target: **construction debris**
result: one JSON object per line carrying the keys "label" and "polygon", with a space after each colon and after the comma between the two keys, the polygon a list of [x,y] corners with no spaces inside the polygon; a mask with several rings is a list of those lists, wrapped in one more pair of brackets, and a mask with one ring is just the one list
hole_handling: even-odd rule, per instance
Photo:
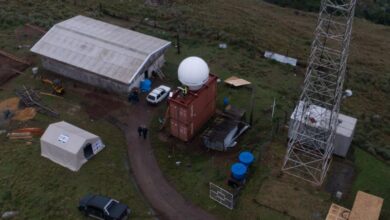
{"label": "construction debris", "polygon": [[33,137],[31,133],[29,132],[10,132],[12,133],[8,133],[7,136],[10,140],[26,139],[32,139]]}
{"label": "construction debris", "polygon": [[8,82],[8,81],[22,73],[24,70],[30,66],[29,62],[15,56],[7,53],[1,50],[0,51],[0,85],[2,85]]}
{"label": "construction debris", "polygon": [[346,208],[333,203],[332,203],[326,218],[326,220],[348,220],[350,214],[350,210]]}
{"label": "construction debris", "polygon": [[378,220],[381,212],[381,210],[383,203],[383,198],[378,197],[364,192],[362,191],[358,191],[350,214],[349,220],[358,220],[362,219],[369,220]]}
{"label": "construction debris", "polygon": [[1,55],[10,59],[19,63],[24,64],[28,66],[32,65],[30,63],[30,62],[23,59],[15,56],[4,51],[0,50],[0,55]]}
{"label": "construction debris", "polygon": [[298,60],[294,58],[288,57],[287,56],[272,52],[267,51],[264,53],[264,57],[270,59],[271,59],[284,64],[288,64],[294,66],[294,68],[297,64]]}
{"label": "construction debris", "polygon": [[48,85],[52,87],[52,93],[58,95],[64,95],[65,91],[65,90],[60,79],[56,79],[52,80],[47,78],[41,78],[41,82]]}
{"label": "construction debris", "polygon": [[22,102],[26,107],[33,107],[37,108],[38,112],[49,115],[49,116],[58,117],[59,115],[59,113],[46,106],[41,102],[41,98],[34,90],[30,88],[25,88],[27,87],[23,86],[23,89],[19,90],[16,91],[16,93]]}
{"label": "construction debris", "polygon": [[352,208],[351,210],[333,203],[332,204],[327,215],[326,220],[377,220],[379,219],[383,203],[383,198],[378,197],[364,192],[362,191],[358,191]]}
{"label": "construction debris", "polygon": [[225,49],[229,46],[225,43],[221,43],[218,45],[220,49]]}
{"label": "construction debris", "polygon": [[12,111],[16,111],[18,109],[20,100],[18,97],[12,97],[14,98],[10,98],[0,102],[0,112],[3,112],[7,110]]}
{"label": "construction debris", "polygon": [[225,109],[224,113],[220,114],[204,132],[201,136],[202,142],[207,148],[219,151],[227,151],[228,149],[233,147],[237,144],[236,139],[243,134],[246,130],[250,128],[250,125],[244,121],[245,112],[246,111],[233,106],[229,106]]}
{"label": "construction debris", "polygon": [[28,139],[32,139],[34,137],[41,137],[44,132],[43,129],[34,127],[30,127],[32,128],[24,128],[18,129],[8,133],[7,136],[10,140]]}
{"label": "construction debris", "polygon": [[41,137],[44,132],[45,131],[41,128],[35,127],[30,127],[26,128],[21,128],[13,131],[13,133],[17,133],[28,132],[32,134],[33,136],[37,136]]}
{"label": "construction debris", "polygon": [[1,215],[1,219],[10,219],[18,215],[19,212],[17,211],[6,211]]}
{"label": "construction debris", "polygon": [[40,95],[51,96],[51,97],[64,98],[62,96],[56,95],[49,93],[43,92],[39,92]]}
{"label": "construction debris", "polygon": [[32,107],[28,107],[28,108],[23,109],[15,112],[13,118],[12,116],[12,120],[21,121],[26,121],[32,119],[36,116],[36,109]]}
{"label": "construction debris", "polygon": [[235,87],[238,87],[246,85],[250,85],[252,83],[244,79],[236,77],[237,76],[232,76],[230,77],[224,81],[227,84],[231,85]]}

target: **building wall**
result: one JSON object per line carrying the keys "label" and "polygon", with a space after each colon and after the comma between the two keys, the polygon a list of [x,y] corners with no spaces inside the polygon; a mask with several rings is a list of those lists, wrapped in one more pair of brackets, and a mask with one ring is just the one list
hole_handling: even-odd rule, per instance
{"label": "building wall", "polygon": [[132,81],[131,83],[122,83],[106,77],[81,69],[53,59],[45,57],[42,57],[42,64],[44,68],[69,78],[104,89],[110,91],[122,94],[127,94],[132,88],[140,86],[140,83],[145,77],[144,71],[148,71],[148,77],[150,77],[153,71],[162,67],[165,61],[163,53],[159,53],[159,56],[152,56],[145,64],[141,69],[137,75]]}
{"label": "building wall", "polygon": [[57,73],[66,77],[88,84],[105,89],[105,90],[120,93],[127,93],[129,85],[118,82],[113,80],[90,72],[58,61],[46,57],[42,57],[42,64],[44,68]]}

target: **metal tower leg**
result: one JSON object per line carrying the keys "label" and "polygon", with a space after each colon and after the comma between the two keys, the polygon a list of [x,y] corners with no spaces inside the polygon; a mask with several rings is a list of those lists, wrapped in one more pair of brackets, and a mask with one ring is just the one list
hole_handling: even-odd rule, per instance
{"label": "metal tower leg", "polygon": [[302,93],[295,110],[293,123],[290,124],[291,134],[282,169],[286,173],[303,179],[318,185],[322,184],[330,165],[334,146],[333,147],[338,121],[338,116],[342,94],[343,85],[347,63],[356,0],[322,0],[319,15],[318,23],[315,31],[315,36],[312,45]]}

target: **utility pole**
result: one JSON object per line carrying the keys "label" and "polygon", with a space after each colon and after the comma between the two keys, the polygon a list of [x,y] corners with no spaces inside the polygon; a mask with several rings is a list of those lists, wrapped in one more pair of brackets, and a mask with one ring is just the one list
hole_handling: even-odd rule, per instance
{"label": "utility pole", "polygon": [[254,86],[249,87],[251,88],[251,92],[250,107],[250,116],[249,123],[252,127],[253,121],[253,114],[254,110],[255,98],[255,90]]}
{"label": "utility pole", "polygon": [[176,39],[177,54],[180,54],[181,53],[181,49],[180,40],[179,30],[177,30]]}

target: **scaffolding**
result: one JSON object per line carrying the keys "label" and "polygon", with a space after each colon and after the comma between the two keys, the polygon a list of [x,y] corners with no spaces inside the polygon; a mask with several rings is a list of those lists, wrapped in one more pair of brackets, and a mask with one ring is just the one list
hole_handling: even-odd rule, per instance
{"label": "scaffolding", "polygon": [[285,173],[295,176],[313,183],[317,185],[321,185],[325,177],[330,165],[334,148],[333,144],[338,123],[338,117],[340,105],[343,94],[342,90],[344,81],[347,63],[356,0],[322,0],[314,40],[311,47],[311,51],[301,96],[294,113],[295,120],[290,124],[291,134],[283,164],[282,169]]}

